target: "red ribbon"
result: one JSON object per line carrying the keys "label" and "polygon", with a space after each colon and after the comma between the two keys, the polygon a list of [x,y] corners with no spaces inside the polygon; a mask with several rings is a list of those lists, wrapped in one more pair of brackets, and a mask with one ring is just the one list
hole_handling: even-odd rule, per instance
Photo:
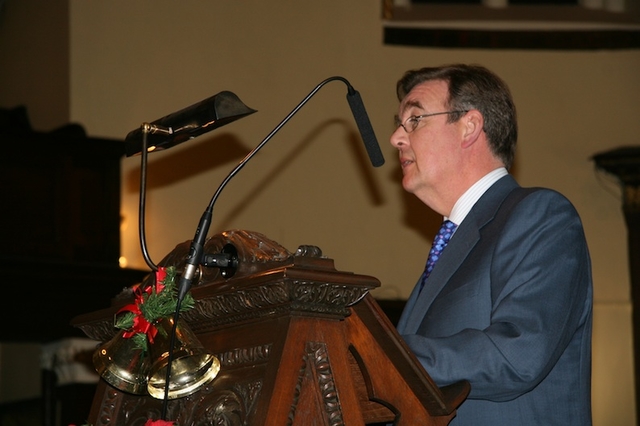
{"label": "red ribbon", "polygon": [[173,426],[175,422],[171,421],[159,420],[155,420],[149,419],[145,424],[145,426]]}
{"label": "red ribbon", "polygon": [[[153,286],[148,286],[142,291],[139,285],[134,288],[135,302],[121,308],[117,313],[126,312],[131,312],[134,314],[133,325],[131,329],[123,333],[123,338],[129,338],[138,333],[145,333],[150,343],[153,343],[158,331],[156,327],[145,318],[140,308],[145,303],[145,293],[150,296],[154,291]],[[166,277],[166,268],[160,266],[156,272],[155,293],[158,294],[165,288],[164,281]]]}

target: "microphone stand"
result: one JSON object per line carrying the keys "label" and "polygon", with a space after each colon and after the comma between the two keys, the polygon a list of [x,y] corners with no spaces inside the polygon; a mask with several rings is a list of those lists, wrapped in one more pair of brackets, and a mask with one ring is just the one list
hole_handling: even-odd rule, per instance
{"label": "microphone stand", "polygon": [[[377,167],[383,164],[384,160],[367,116],[359,94],[344,77],[334,76],[323,80],[250,152],[241,161],[227,176],[219,186],[202,215],[191,243],[186,265],[179,282],[179,289],[169,350],[162,415],[162,419],[166,419],[173,350],[175,343],[175,338],[182,300],[189,290],[196,272],[205,259],[204,246],[212,219],[214,206],[219,196],[228,183],[265,144],[326,84],[332,81],[342,81],[348,88],[347,98],[368,152],[372,164]],[[233,250],[224,251],[217,255],[206,255],[209,262],[205,265],[217,266],[221,268],[222,275],[227,278],[234,274],[238,261]]]}

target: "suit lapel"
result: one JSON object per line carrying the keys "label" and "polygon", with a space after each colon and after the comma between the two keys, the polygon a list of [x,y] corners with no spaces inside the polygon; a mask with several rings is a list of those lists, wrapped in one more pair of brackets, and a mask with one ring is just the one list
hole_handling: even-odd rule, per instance
{"label": "suit lapel", "polygon": [[407,317],[403,323],[399,322],[399,330],[408,334],[412,334],[416,332],[431,304],[452,276],[457,270],[479,239],[478,227],[472,226],[461,226],[467,223],[466,218],[454,235],[441,256],[425,284],[423,289],[419,292],[416,285],[407,303],[405,310],[408,315],[402,315]]}
{"label": "suit lapel", "polygon": [[480,229],[493,219],[499,207],[510,192],[519,185],[514,180],[509,174],[495,183],[478,201],[458,228],[430,275],[421,292],[415,287],[407,302],[405,309],[398,324],[398,331],[403,334],[413,334],[417,330],[434,300],[463,262],[473,248],[478,243],[480,236]]}

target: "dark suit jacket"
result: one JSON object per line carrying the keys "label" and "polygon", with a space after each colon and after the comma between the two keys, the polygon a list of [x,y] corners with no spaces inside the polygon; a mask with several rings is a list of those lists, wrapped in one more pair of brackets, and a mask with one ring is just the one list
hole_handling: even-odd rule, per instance
{"label": "dark suit jacket", "polygon": [[435,382],[440,386],[467,379],[471,385],[470,396],[461,406],[451,425],[495,426],[558,425],[591,425],[590,389],[591,373],[592,287],[590,259],[580,218],[569,201],[554,190],[540,189],[505,207],[508,194],[524,191],[511,176],[505,176],[493,185],[478,201],[458,228],[421,291],[413,290],[398,325],[398,330]]}

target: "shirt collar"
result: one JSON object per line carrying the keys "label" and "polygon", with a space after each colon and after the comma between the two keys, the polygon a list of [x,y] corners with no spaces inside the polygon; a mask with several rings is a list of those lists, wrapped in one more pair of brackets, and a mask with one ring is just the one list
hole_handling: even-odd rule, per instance
{"label": "shirt collar", "polygon": [[483,194],[497,181],[508,173],[505,167],[501,167],[488,173],[469,188],[457,201],[452,209],[450,216],[444,218],[453,222],[458,225],[463,221],[471,209]]}

